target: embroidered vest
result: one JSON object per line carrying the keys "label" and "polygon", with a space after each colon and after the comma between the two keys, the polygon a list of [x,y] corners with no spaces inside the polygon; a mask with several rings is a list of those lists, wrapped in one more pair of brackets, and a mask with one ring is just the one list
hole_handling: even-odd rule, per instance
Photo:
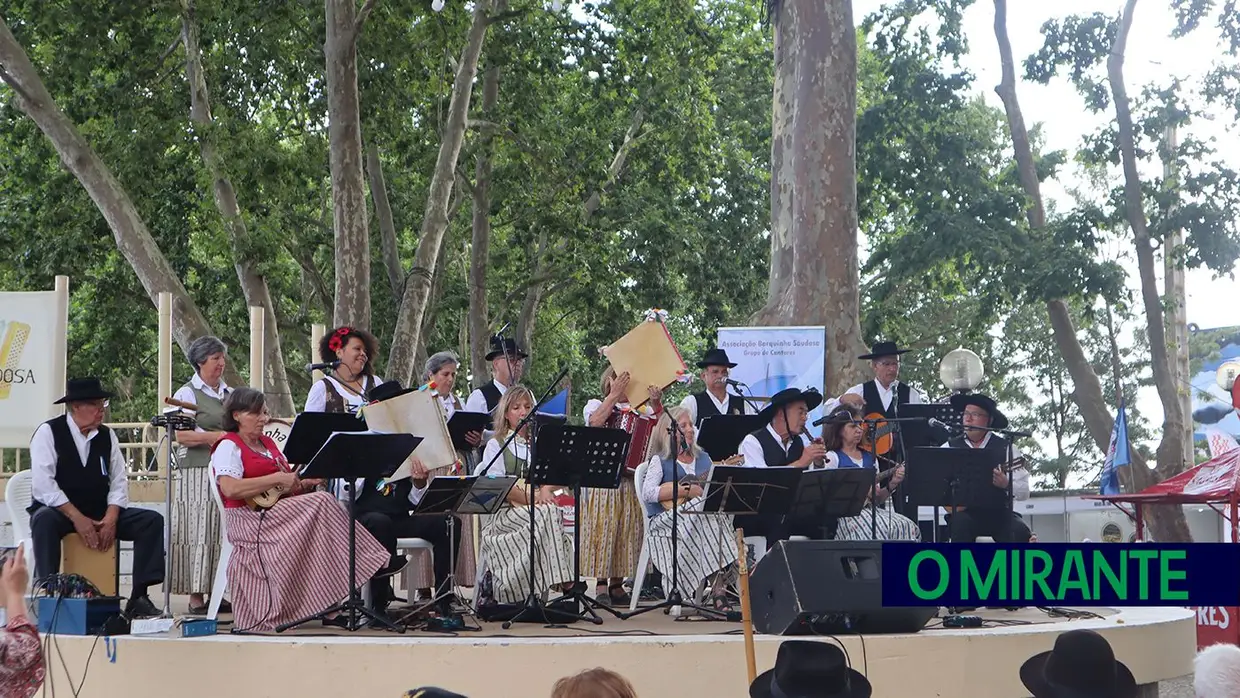
{"label": "embroidered vest", "polygon": [[[240,451],[243,470],[243,479],[249,479],[289,470],[287,462],[274,441],[265,435],[260,436],[261,443],[271,455],[265,455],[251,449],[237,433],[229,432],[211,448],[212,454],[224,440],[230,441],[236,445]],[[237,508],[246,506],[245,501],[223,497],[224,507],[229,508]],[[214,484],[218,487],[218,481]]]}
{"label": "embroidered vest", "polygon": [[[322,380],[325,388],[325,407],[324,412],[331,413],[347,413],[357,411],[348,404],[341,394],[337,391],[333,382],[325,376]],[[362,386],[364,386],[363,395],[368,394],[370,390],[374,388],[377,383],[373,376],[366,376]]]}

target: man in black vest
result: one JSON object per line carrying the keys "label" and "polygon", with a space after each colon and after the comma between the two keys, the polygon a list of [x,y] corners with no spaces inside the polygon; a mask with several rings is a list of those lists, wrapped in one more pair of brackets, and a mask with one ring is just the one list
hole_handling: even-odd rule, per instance
{"label": "man in black vest", "polygon": [[[814,389],[805,391],[795,388],[788,388],[775,394],[768,405],[758,415],[768,422],[765,428],[747,435],[742,441],[739,448],[744,467],[775,467],[788,466],[802,468],[821,466],[826,448],[819,442],[810,440],[803,433],[810,412],[822,403],[822,396]],[[745,530],[746,535],[765,535],[769,546],[792,535],[803,535],[813,539],[827,538],[833,533],[834,521],[791,520],[783,516],[741,515],[735,517],[734,525]]]}
{"label": "man in black vest", "polygon": [[109,551],[118,539],[134,542],[133,591],[124,611],[128,618],[159,617],[160,613],[148,596],[148,587],[164,582],[164,518],[156,511],[129,507],[127,469],[115,435],[103,422],[111,393],[106,392],[97,378],[69,379],[66,395],[55,403],[67,405],[66,414],[43,423],[33,434],[30,445],[32,502],[30,509],[36,580],[59,572],[62,537],[76,532],[91,550]]}
{"label": "man in black vest", "polygon": [[465,411],[491,413],[497,407],[501,397],[509,388],[519,382],[523,374],[525,359],[529,357],[517,345],[514,339],[495,336],[491,338],[491,350],[484,356],[490,365],[490,370],[493,380],[472,392],[466,400]]}
{"label": "man in black vest", "polygon": [[[395,598],[390,577],[403,569],[408,559],[403,555],[397,555],[397,539],[402,538],[421,538],[431,543],[436,590],[442,589],[456,560],[461,535],[459,518],[452,518],[453,531],[449,531],[446,517],[439,515],[412,516],[410,512],[421,500],[428,486],[430,475],[420,460],[413,458],[411,477],[391,483],[384,483],[371,479],[356,481],[358,521],[393,555],[388,567],[378,573],[371,581],[372,605],[377,612],[383,613]],[[371,402],[394,398],[413,391],[403,388],[398,381],[390,381],[374,387],[367,395]],[[449,610],[453,590],[447,589],[448,595],[440,603],[441,610]]]}
{"label": "man in black vest", "polygon": [[898,418],[899,405],[923,403],[922,396],[918,390],[898,381],[900,366],[900,356],[911,350],[899,348],[895,342],[883,341],[873,345],[870,353],[859,356],[860,360],[870,360],[875,379],[852,387],[841,396],[840,402],[848,402],[863,409],[865,414],[877,413],[889,418]]}
{"label": "man in black vest", "polygon": [[737,364],[730,362],[728,355],[723,349],[715,348],[706,352],[701,361],[696,364],[702,370],[701,375],[705,390],[688,396],[680,403],[680,407],[688,411],[695,426],[699,428],[706,418],[721,415],[743,415],[756,414],[756,410],[742,396],[729,394],[727,390],[730,369],[735,368]]}
{"label": "man in black vest", "polygon": [[[952,407],[962,412],[963,435],[949,439],[943,447],[985,449],[1001,452],[1000,462],[1022,457],[1019,449],[1012,443],[986,428],[1002,430],[1008,427],[1009,422],[992,398],[982,394],[957,394],[951,398]],[[1008,507],[998,508],[970,508],[950,514],[948,518],[949,536],[952,542],[974,542],[978,536],[989,536],[999,543],[1028,542],[1032,534],[1022,518]],[[1014,501],[1021,501],[1029,499],[1029,471],[1022,467],[1013,470],[1010,476]],[[1007,493],[1009,475],[1003,467],[996,467],[992,475],[993,486]]]}

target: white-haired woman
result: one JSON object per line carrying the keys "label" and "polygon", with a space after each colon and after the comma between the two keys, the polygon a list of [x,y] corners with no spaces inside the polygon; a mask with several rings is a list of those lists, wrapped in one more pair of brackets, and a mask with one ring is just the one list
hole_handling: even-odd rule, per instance
{"label": "white-haired woman", "polygon": [[1240,647],[1230,644],[1216,644],[1201,650],[1196,657],[1194,663],[1194,686],[1196,698],[1240,698]]}
{"label": "white-haired woman", "polygon": [[[223,436],[224,402],[231,390],[222,379],[227,361],[227,346],[215,336],[205,336],[194,340],[186,354],[195,372],[191,379],[174,393],[174,399],[196,406],[195,417],[198,427],[192,431],[177,431],[178,453],[178,469],[174,477],[173,529],[170,550],[172,566],[171,589],[173,594],[189,594],[189,614],[205,614],[208,608],[206,595],[211,588],[219,554],[220,518],[209,491],[212,485],[208,470],[212,446]],[[225,601],[221,606],[221,612],[232,612]]]}

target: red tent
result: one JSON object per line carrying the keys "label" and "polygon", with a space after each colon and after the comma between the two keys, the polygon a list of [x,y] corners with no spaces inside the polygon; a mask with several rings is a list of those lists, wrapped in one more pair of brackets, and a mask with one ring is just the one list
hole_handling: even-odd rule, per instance
{"label": "red tent", "polygon": [[[1137,493],[1113,495],[1089,495],[1084,498],[1107,501],[1113,504],[1130,503],[1136,506],[1135,519],[1138,539],[1144,539],[1142,506],[1150,504],[1204,504],[1209,506],[1231,523],[1232,541],[1240,542],[1240,450],[1233,450],[1222,454],[1165,481],[1151,486]],[[1226,510],[1218,508],[1220,504],[1228,506]]]}

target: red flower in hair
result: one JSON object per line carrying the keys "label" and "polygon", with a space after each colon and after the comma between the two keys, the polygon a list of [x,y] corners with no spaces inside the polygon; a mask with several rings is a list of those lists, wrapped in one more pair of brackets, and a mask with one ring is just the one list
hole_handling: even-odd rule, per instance
{"label": "red flower in hair", "polygon": [[329,349],[335,352],[339,351],[343,348],[346,337],[352,333],[352,329],[346,326],[342,326],[335,331],[328,344]]}

